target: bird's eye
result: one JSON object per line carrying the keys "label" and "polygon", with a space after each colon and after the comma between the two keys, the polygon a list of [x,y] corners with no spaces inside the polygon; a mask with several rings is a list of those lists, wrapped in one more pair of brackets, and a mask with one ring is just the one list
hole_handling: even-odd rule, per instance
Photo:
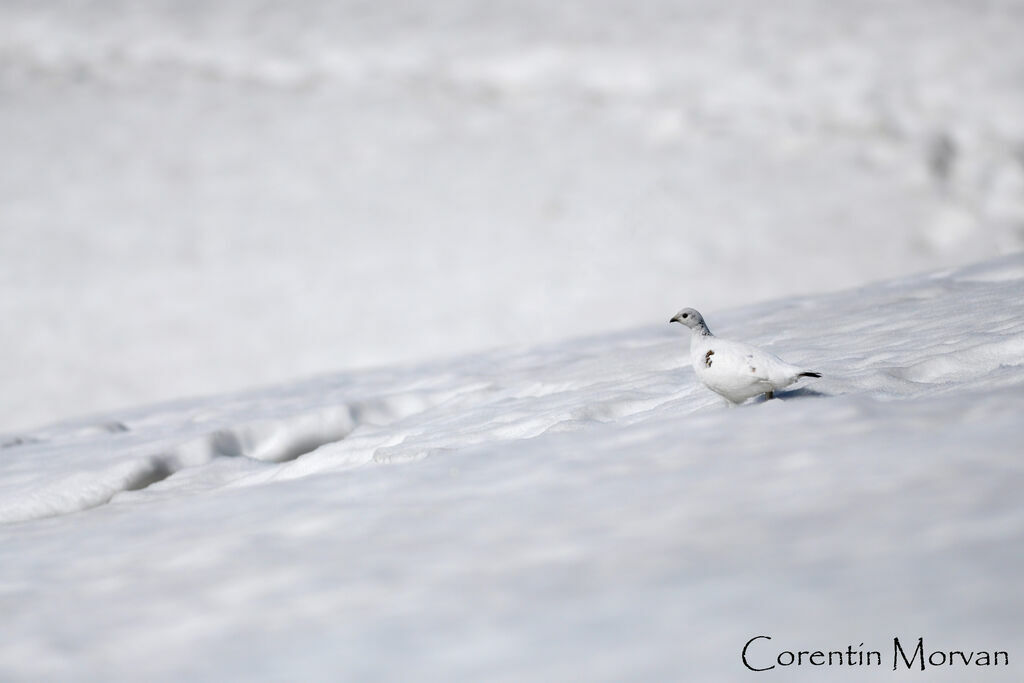
{"label": "bird's eye", "polygon": [[688,313],[682,315],[683,318],[688,318]]}

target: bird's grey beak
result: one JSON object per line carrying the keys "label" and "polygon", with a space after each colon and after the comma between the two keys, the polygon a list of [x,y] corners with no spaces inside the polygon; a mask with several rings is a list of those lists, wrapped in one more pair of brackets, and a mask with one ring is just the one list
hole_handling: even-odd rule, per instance
{"label": "bird's grey beak", "polygon": [[671,323],[674,322],[681,322],[678,315],[677,315],[673,317],[672,317],[669,322]]}

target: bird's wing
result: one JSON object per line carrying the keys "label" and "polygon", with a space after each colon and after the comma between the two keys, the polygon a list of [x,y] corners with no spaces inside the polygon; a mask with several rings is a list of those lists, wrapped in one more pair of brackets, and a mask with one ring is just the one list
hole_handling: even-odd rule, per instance
{"label": "bird's wing", "polygon": [[773,367],[782,361],[771,354],[745,343],[726,340],[718,340],[709,346],[710,356],[708,360],[711,364],[708,369],[713,370],[717,367],[720,372],[732,374],[738,377],[749,377],[751,382],[764,381],[769,381],[772,375]]}

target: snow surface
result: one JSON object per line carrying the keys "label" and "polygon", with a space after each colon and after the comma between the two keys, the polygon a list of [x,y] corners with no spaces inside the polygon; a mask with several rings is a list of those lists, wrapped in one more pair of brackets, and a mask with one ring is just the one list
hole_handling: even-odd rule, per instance
{"label": "snow surface", "polygon": [[[780,399],[730,408],[697,383],[687,360],[687,336],[666,323],[547,345],[460,356],[450,360],[330,375],[258,391],[144,407],[5,436],[0,459],[0,680],[68,680],[749,680],[738,656],[746,639],[765,632],[783,649],[889,648],[894,634],[939,649],[1009,650],[1011,668],[991,671],[929,670],[927,680],[1021,680],[1024,634],[1024,495],[1024,254],[891,281],[835,293],[788,298],[727,311],[707,310],[717,329],[824,372],[812,387],[780,392]],[[784,680],[923,680],[921,673],[807,668],[782,672]]]}
{"label": "snow surface", "polygon": [[0,430],[21,430],[66,417],[196,394],[234,390],[333,371],[457,354],[511,343],[530,345],[646,324],[685,303],[709,311],[777,297],[829,291],[928,269],[966,264],[1024,248],[1024,4],[1016,0],[934,0],[764,3],[760,0],[507,0],[494,1],[298,0],[291,2],[139,0],[4,0],[0,10],[0,345]]}

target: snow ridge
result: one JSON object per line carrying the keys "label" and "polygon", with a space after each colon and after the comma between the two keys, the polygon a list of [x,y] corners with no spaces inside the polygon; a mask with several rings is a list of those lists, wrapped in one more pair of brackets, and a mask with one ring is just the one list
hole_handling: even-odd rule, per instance
{"label": "snow ridge", "polygon": [[[346,375],[343,393],[371,392],[348,401],[295,411],[296,397],[309,392],[296,384],[287,391],[287,415],[275,414],[273,394],[259,397],[261,417],[250,419],[254,402],[243,395],[212,424],[205,414],[186,415],[185,422],[154,437],[121,416],[83,427],[24,435],[7,439],[13,455],[30,457],[34,449],[46,450],[54,442],[63,450],[82,440],[130,438],[106,466],[92,465],[78,472],[54,472],[50,479],[7,495],[0,507],[0,521],[10,522],[81,511],[118,500],[139,500],[143,491],[162,483],[165,490],[260,484],[367,465],[409,462],[482,444],[495,444],[584,429],[595,423],[628,424],[670,411],[680,416],[714,408],[714,400],[700,395],[686,360],[685,340],[664,341],[665,333],[628,338],[623,349],[595,338],[589,351],[579,355],[580,342],[525,353],[530,367],[517,369],[515,359],[500,353],[453,362],[454,368],[424,371],[431,389],[395,390],[393,373],[363,381]],[[980,267],[888,282],[866,288],[868,300],[885,303],[835,316],[827,329],[817,321],[833,303],[849,309],[854,297],[845,293],[757,307],[761,311],[798,309],[802,316],[783,316],[807,332],[790,331],[786,351],[827,371],[818,387],[778,392],[783,401],[863,393],[881,400],[918,397],[992,383],[1012,383],[1024,361],[1024,326],[1020,312],[1000,293],[1020,291],[1023,257],[1011,256]],[[972,308],[970,326],[950,323],[967,307]],[[727,321],[748,316],[750,309],[721,315]],[[244,459],[248,464],[224,465],[225,459]],[[846,340],[871,340],[869,349]],[[506,374],[514,378],[510,384],[498,379]],[[845,345],[851,352],[834,357]],[[180,434],[202,430],[182,440]],[[889,312],[876,314],[882,304]]]}
{"label": "snow ridge", "polygon": [[779,392],[778,399],[728,409],[696,383],[684,340],[667,324],[524,349],[508,349],[414,366],[348,373],[231,395],[140,408],[21,434],[0,451],[0,560],[0,678],[7,680],[202,680],[300,678],[331,671],[373,680],[479,680],[482,672],[503,671],[507,680],[677,680],[681,671],[700,671],[704,680],[747,680],[737,655],[749,628],[771,628],[779,641],[822,650],[855,638],[876,647],[905,630],[952,648],[978,643],[1002,650],[1023,639],[1020,548],[1024,540],[1020,415],[1024,409],[1024,254],[963,269],[910,277],[853,290],[714,312],[718,330],[824,372],[813,388]]}

